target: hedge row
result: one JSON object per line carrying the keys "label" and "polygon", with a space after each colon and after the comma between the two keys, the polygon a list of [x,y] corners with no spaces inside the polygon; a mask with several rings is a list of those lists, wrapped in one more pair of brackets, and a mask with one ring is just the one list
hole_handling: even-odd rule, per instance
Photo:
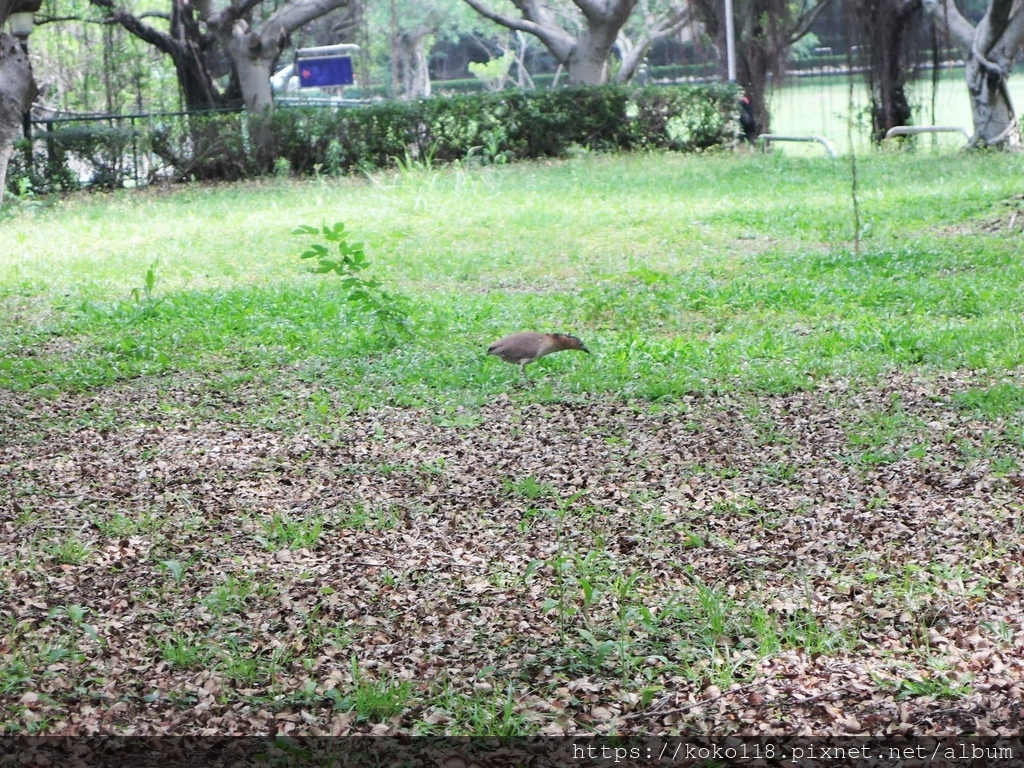
{"label": "hedge row", "polygon": [[285,169],[300,174],[324,173],[333,174],[381,168],[412,161],[450,162],[475,157],[487,163],[562,156],[575,147],[609,151],[661,148],[687,152],[734,143],[738,133],[738,92],[733,85],[715,84],[698,86],[631,88],[612,86],[523,92],[519,91],[439,97],[413,102],[388,102],[365,107],[277,108],[266,123],[258,126],[241,113],[163,117],[121,126],[84,127],[56,129],[35,139],[31,167],[27,164],[25,146],[15,153],[8,176],[13,192],[29,183],[37,191],[83,186],[117,186],[162,178],[238,180]]}

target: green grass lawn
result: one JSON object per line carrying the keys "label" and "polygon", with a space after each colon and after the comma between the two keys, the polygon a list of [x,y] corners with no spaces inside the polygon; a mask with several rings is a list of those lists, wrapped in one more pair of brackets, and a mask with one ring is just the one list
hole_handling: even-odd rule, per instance
{"label": "green grass lawn", "polygon": [[[653,397],[732,387],[786,391],[829,376],[868,375],[899,365],[1009,369],[1021,363],[1018,239],[982,231],[976,223],[1008,212],[1000,203],[1020,191],[1020,160],[1000,157],[870,157],[862,161],[860,185],[864,238],[860,255],[854,254],[849,164],[777,157],[590,157],[545,166],[412,172],[392,178],[181,189],[82,197],[13,210],[4,224],[0,292],[6,316],[0,384],[16,389],[82,388],[161,370],[325,368],[316,375],[339,376],[353,398],[386,396],[398,402],[483,401],[506,388],[509,371],[477,356],[490,340],[515,328],[567,329],[585,335],[599,355],[561,368],[560,385],[571,389]],[[367,324],[346,314],[336,281],[307,274],[298,256],[308,242],[289,234],[297,224],[345,222],[353,238],[363,240],[377,277],[412,300],[415,334],[400,350],[386,354],[374,347]],[[151,265],[156,276],[151,298],[144,301],[145,275]]]}
{"label": "green grass lawn", "polygon": [[[1024,458],[1024,264],[1022,258],[1024,159],[998,154],[871,153],[857,161],[862,240],[855,249],[849,161],[745,154],[580,156],[565,161],[470,169],[413,167],[368,178],[175,187],[17,202],[0,213],[0,599],[0,706],[6,731],[17,733],[266,733],[313,734],[738,733],[762,723],[770,735],[876,733],[899,721],[912,733],[1011,728],[1024,664],[1020,521]],[[396,344],[349,301],[337,275],[313,275],[299,255],[314,238],[290,234],[297,225],[341,222],[365,247],[372,275],[408,306],[410,335]],[[517,369],[483,353],[498,336],[529,329],[574,332],[595,354],[551,355],[530,367],[536,386],[517,387]]]}

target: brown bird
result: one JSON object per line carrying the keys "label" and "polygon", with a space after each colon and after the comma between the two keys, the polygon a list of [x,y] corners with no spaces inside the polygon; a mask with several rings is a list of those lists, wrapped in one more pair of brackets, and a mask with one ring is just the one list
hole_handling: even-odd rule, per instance
{"label": "brown bird", "polygon": [[525,371],[526,365],[546,355],[556,352],[568,350],[578,350],[590,354],[590,352],[579,338],[565,334],[547,334],[536,332],[518,332],[505,337],[488,346],[487,354],[497,356],[506,362],[519,365],[522,377],[528,381],[530,380]]}

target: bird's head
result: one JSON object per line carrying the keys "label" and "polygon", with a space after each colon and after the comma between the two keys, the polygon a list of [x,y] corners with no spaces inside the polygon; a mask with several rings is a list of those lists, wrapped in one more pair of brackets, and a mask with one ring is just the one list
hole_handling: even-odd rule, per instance
{"label": "bird's head", "polygon": [[579,350],[591,355],[589,350],[580,339],[572,335],[556,333],[552,335],[562,350]]}

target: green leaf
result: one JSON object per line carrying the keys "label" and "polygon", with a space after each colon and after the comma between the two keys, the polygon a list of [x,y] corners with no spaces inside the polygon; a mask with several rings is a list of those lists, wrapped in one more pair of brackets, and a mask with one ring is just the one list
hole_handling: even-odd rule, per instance
{"label": "green leaf", "polygon": [[328,252],[324,246],[318,244],[310,247],[311,248],[300,255],[300,258],[306,259],[310,258],[327,256]]}
{"label": "green leaf", "polygon": [[175,581],[180,582],[183,576],[183,567],[178,561],[166,560],[160,563],[165,569],[171,573]]}
{"label": "green leaf", "polygon": [[296,234],[314,235],[321,234],[329,243],[336,243],[339,258],[328,258],[328,247],[321,243],[314,243],[299,256],[304,259],[318,258],[319,266],[309,269],[310,273],[321,274],[334,271],[341,279],[341,286],[346,291],[345,300],[355,309],[376,319],[378,327],[375,332],[391,338],[398,334],[408,334],[406,302],[400,297],[393,296],[380,290],[381,282],[374,278],[364,279],[356,275],[370,266],[362,242],[350,243],[346,239],[344,223],[339,222],[331,226],[324,226],[319,230],[305,225],[294,230]]}
{"label": "green leaf", "polygon": [[92,638],[95,642],[102,644],[102,641],[96,629],[93,625],[87,624],[82,624],[81,626],[84,632]]}

